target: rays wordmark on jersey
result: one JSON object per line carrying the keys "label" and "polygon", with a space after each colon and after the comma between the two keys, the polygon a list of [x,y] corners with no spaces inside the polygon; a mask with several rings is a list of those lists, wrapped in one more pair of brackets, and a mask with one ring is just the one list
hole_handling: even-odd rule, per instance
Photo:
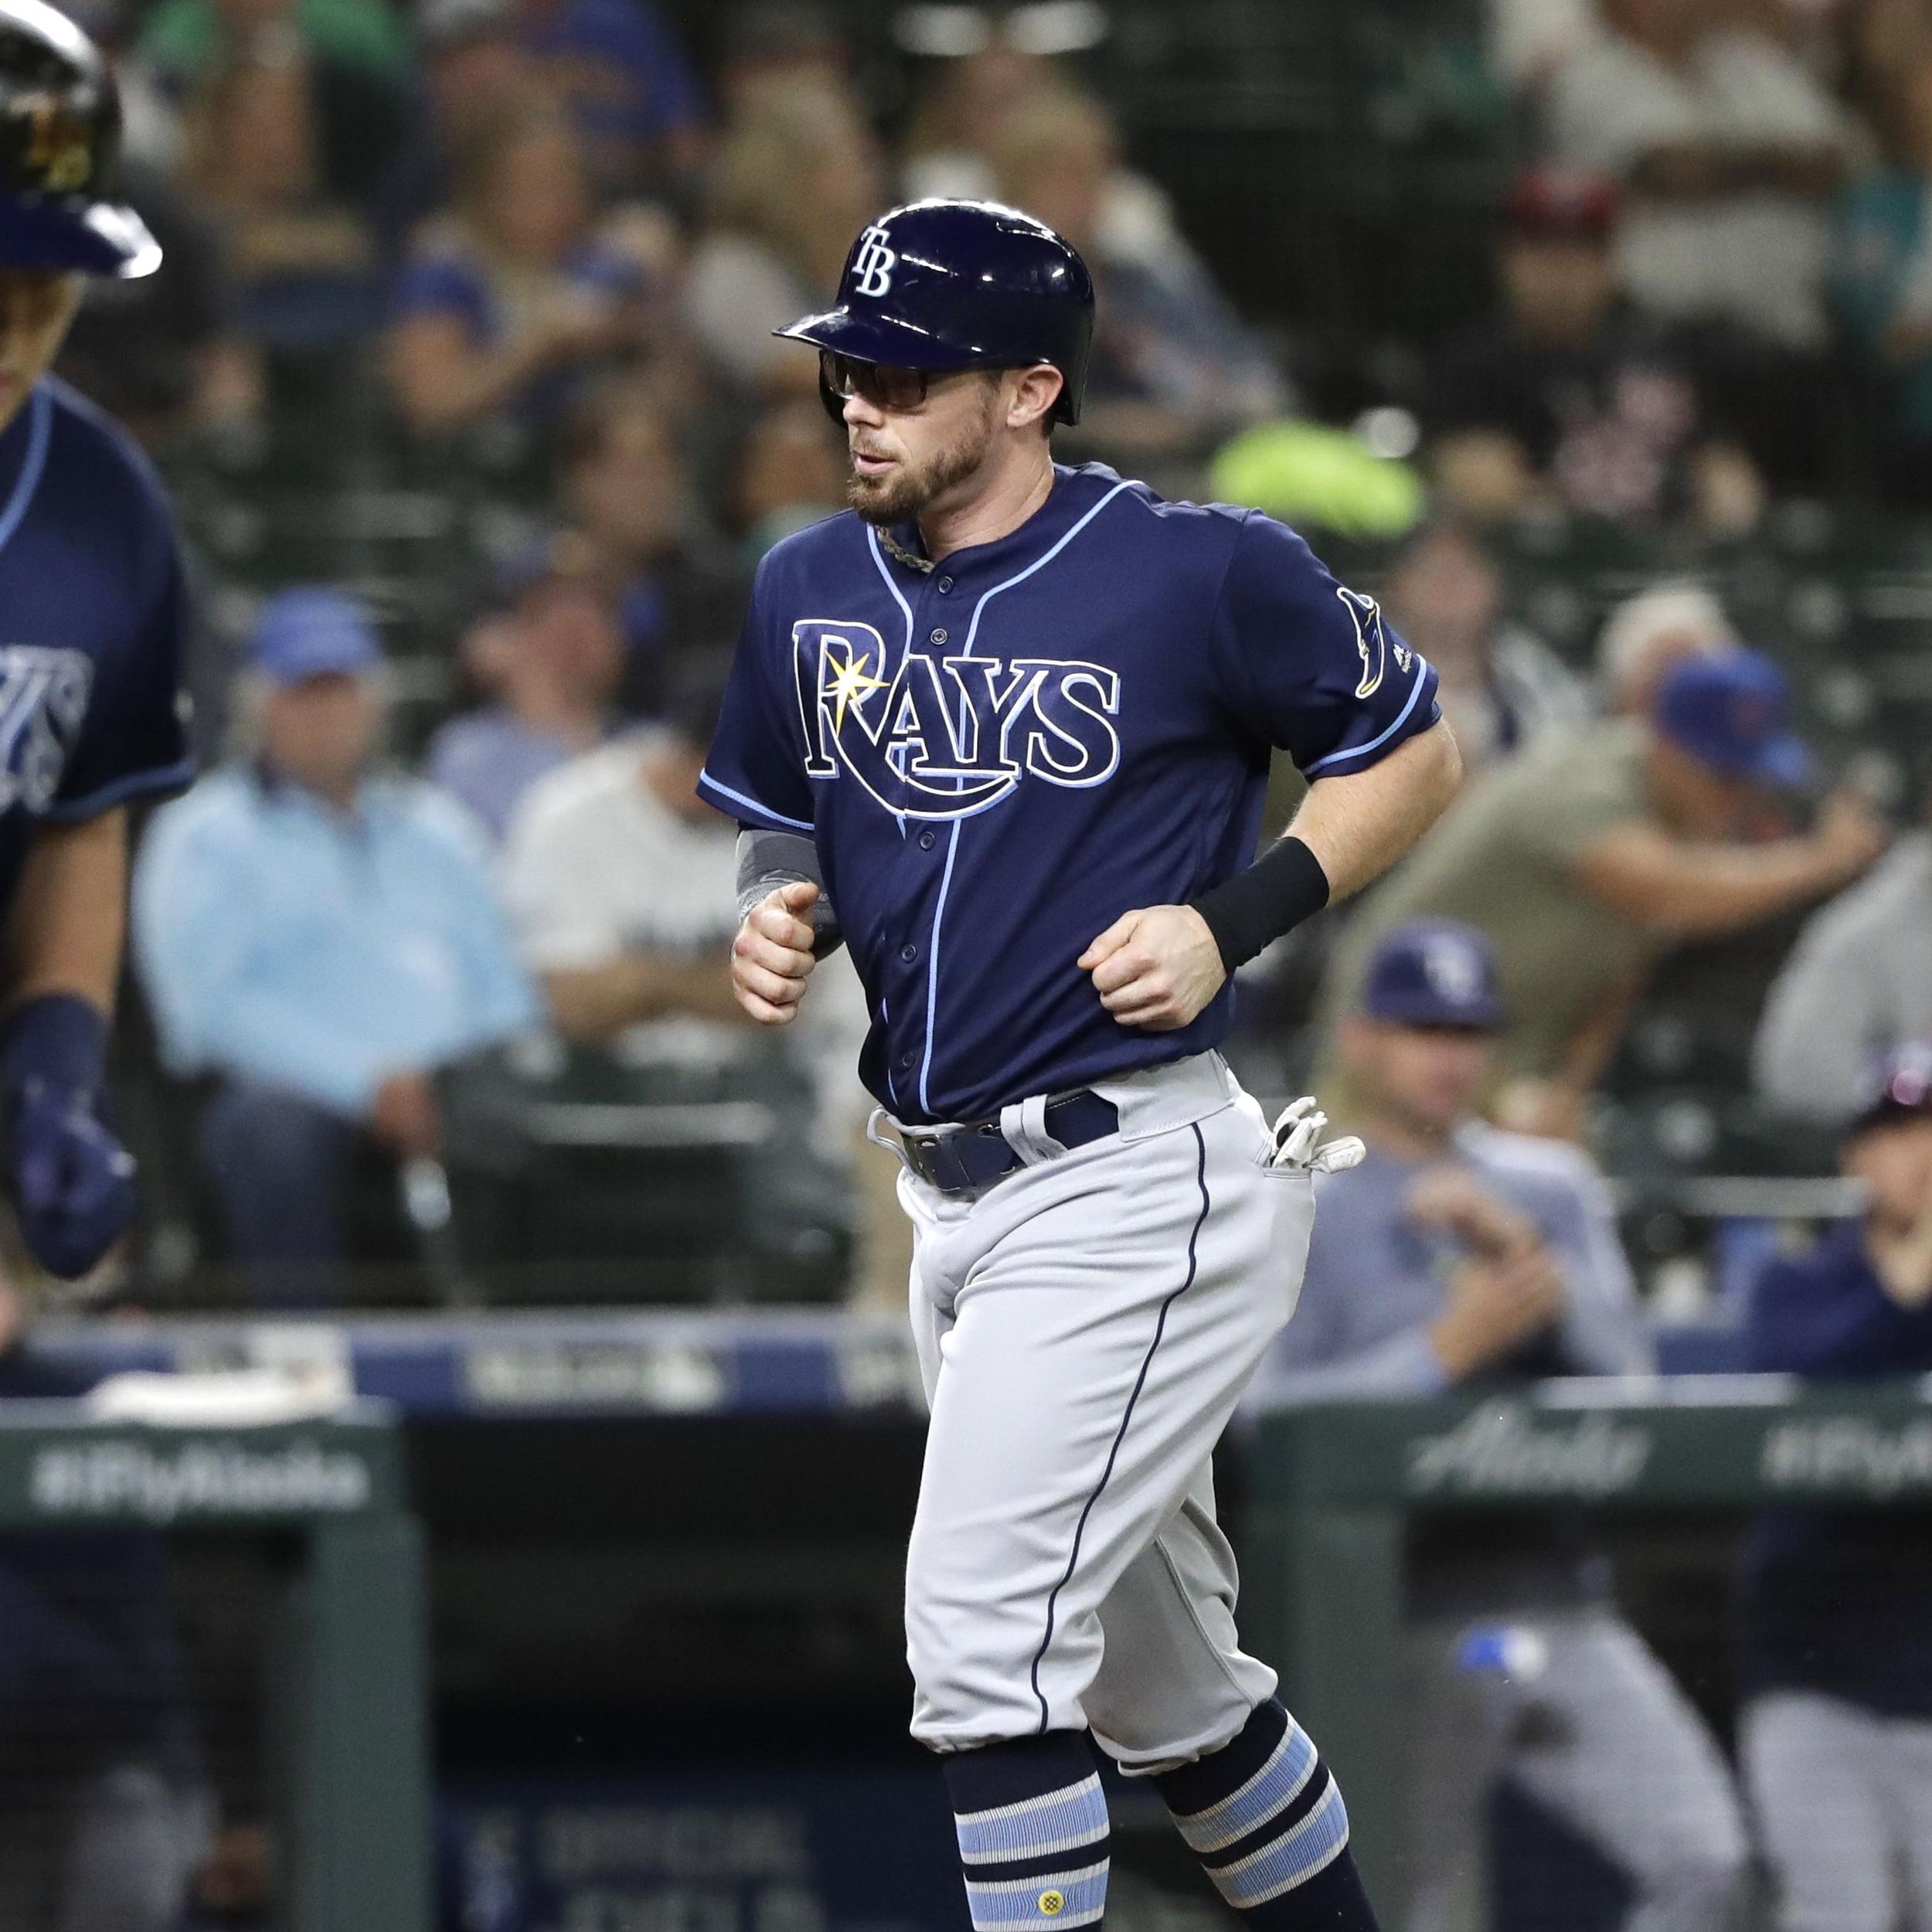
{"label": "rays wordmark on jersey", "polygon": [[866,624],[813,618],[794,625],[794,663],[809,775],[822,779],[848,772],[890,814],[916,819],[952,820],[973,815],[1003,802],[1028,776],[1068,789],[1103,784],[1119,766],[1120,675],[1109,667],[1084,661],[960,655],[940,658],[910,651],[891,672],[882,634]]}
{"label": "rays wordmark on jersey", "polygon": [[86,714],[94,672],[94,663],[83,652],[64,648],[0,645],[0,812],[23,804],[30,811],[43,812],[54,799],[67,759]]}

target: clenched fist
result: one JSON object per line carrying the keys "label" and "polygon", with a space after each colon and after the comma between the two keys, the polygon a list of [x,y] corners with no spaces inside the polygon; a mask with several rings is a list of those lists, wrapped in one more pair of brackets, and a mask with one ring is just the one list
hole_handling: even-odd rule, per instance
{"label": "clenched fist", "polygon": [[1217,943],[1202,915],[1190,906],[1170,905],[1128,912],[1097,937],[1076,962],[1080,970],[1088,972],[1106,1009],[1123,1026],[1142,1027],[1155,1032],[1177,1030],[1190,1024],[1220,990],[1227,977]]}
{"label": "clenched fist", "polygon": [[752,910],[742,923],[731,948],[731,979],[735,997],[743,1010],[760,1024],[777,1026],[789,1024],[795,1017],[815,964],[813,929],[808,916],[818,896],[818,886],[808,881],[796,881],[775,889]]}

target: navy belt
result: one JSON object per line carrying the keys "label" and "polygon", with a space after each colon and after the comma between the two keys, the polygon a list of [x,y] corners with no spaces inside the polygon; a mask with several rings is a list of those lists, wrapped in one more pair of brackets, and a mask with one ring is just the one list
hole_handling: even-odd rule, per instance
{"label": "navy belt", "polygon": [[[901,1139],[908,1165],[920,1178],[946,1193],[958,1193],[979,1189],[1026,1165],[1026,1157],[1005,1137],[996,1121],[973,1124],[937,1131],[901,1127]],[[1049,1100],[1044,1111],[1046,1134],[1070,1151],[1117,1132],[1120,1116],[1116,1105],[1090,1090],[1083,1090]]]}

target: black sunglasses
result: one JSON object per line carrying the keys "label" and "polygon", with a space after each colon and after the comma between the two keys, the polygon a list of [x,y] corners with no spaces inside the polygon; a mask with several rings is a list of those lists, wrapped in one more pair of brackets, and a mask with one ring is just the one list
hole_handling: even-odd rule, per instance
{"label": "black sunglasses", "polygon": [[819,355],[821,384],[831,395],[842,400],[859,395],[874,408],[904,412],[917,407],[927,399],[932,378],[931,372],[862,361],[821,349]]}

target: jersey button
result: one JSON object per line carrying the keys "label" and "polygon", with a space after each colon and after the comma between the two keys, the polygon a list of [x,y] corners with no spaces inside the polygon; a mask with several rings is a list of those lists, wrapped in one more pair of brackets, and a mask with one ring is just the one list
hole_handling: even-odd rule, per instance
{"label": "jersey button", "polygon": [[954,580],[949,577],[942,577],[937,580],[935,588],[940,595],[949,594],[954,586]]}
{"label": "jersey button", "polygon": [[922,850],[931,851],[936,842],[936,834],[929,829],[921,834],[918,843]]}
{"label": "jersey button", "polygon": [[902,1070],[910,1069],[915,1063],[917,1056],[913,1051],[908,1051],[901,1055],[899,1064]]}
{"label": "jersey button", "polygon": [[944,628],[936,628],[930,633],[930,641],[934,646],[943,646],[947,641],[949,634]]}
{"label": "jersey button", "polygon": [[915,944],[907,944],[901,947],[900,957],[903,962],[910,964],[917,959],[918,949]]}

